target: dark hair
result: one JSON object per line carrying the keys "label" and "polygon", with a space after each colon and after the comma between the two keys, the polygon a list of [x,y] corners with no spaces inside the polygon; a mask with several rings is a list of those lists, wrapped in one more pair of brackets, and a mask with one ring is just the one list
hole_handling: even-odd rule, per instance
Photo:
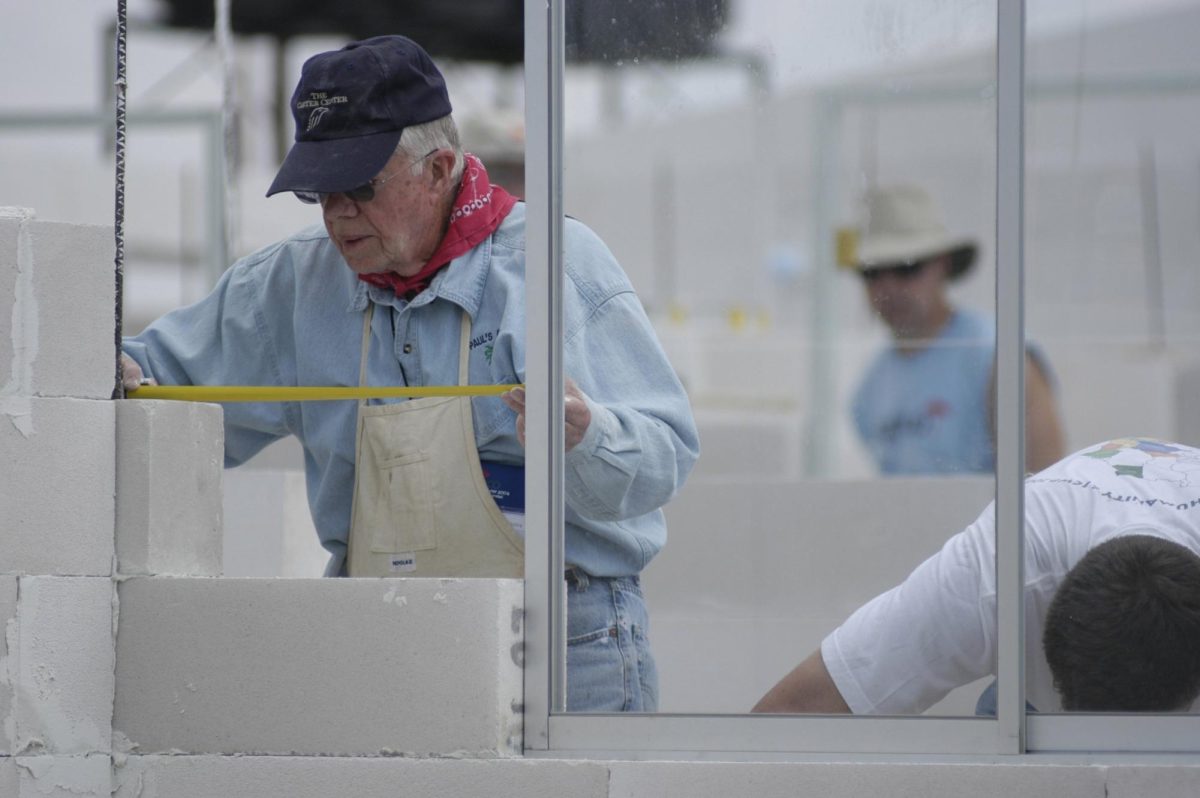
{"label": "dark hair", "polygon": [[1133,535],[1114,538],[1090,550],[1067,574],[1048,608],[1042,643],[1065,711],[1171,711],[1187,708],[1200,692],[1200,557],[1183,546],[1154,536]]}

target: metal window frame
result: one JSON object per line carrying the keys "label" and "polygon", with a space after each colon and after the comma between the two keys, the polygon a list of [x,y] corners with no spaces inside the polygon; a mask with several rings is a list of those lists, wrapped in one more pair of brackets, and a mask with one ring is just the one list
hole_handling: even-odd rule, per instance
{"label": "metal window frame", "polygon": [[996,718],[565,714],[565,596],[563,582],[562,389],[562,163],[565,0],[531,0],[525,4],[526,61],[527,341],[527,484],[525,672],[525,747],[527,756],[712,757],[735,758],[845,753],[856,754],[960,756],[1007,759],[1033,751],[1180,751],[1180,740],[1200,740],[1200,716],[1027,716],[1025,712],[1023,631],[1024,397],[1023,253],[1025,0],[997,0],[997,148],[996,175],[997,452],[996,487],[998,655],[998,713]]}

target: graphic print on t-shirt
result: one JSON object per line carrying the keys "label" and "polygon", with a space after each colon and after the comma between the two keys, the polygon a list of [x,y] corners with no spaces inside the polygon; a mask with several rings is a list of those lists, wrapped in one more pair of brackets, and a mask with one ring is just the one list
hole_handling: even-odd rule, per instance
{"label": "graphic print on t-shirt", "polygon": [[1187,487],[1195,485],[1200,477],[1200,459],[1192,449],[1182,448],[1163,441],[1147,438],[1122,438],[1108,441],[1082,453],[1083,456],[1107,461],[1116,475],[1169,483],[1179,487]]}

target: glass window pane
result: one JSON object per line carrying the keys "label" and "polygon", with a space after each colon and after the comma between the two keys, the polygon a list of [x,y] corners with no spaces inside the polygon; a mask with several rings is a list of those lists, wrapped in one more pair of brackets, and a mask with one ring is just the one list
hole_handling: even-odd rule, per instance
{"label": "glass window pane", "polygon": [[[567,213],[597,233],[620,263],[691,405],[702,453],[679,493],[666,504],[667,542],[646,537],[637,517],[621,516],[616,544],[653,557],[639,573],[649,619],[631,618],[631,639],[645,633],[657,664],[657,710],[676,713],[745,713],[839,626],[825,646],[836,702],[806,706],[811,711],[846,705],[861,713],[971,715],[994,667],[994,542],[987,518],[974,525],[993,497],[994,218],[995,210],[995,5],[894,2],[708,3],[623,4],[575,1],[567,6],[565,200]],[[627,346],[615,361],[584,362],[572,352],[569,296],[565,371],[588,374],[607,392],[608,410],[645,407],[646,376],[658,382],[655,408],[670,407],[674,381],[657,370],[640,374],[642,350]],[[574,624],[567,679],[581,684],[585,647],[611,654],[624,643],[619,616],[614,633]],[[566,550],[587,536],[571,526],[571,474],[568,470]],[[639,452],[647,465],[679,451],[659,442]],[[901,582],[906,587],[841,626],[860,607]],[[972,529],[911,579],[912,571],[968,526]],[[629,695],[653,680],[647,667],[622,688]],[[631,493],[645,475],[631,473]]]}
{"label": "glass window pane", "polygon": [[[1109,19],[1045,0],[1029,4],[1031,26],[1054,17],[1056,33],[1030,39],[1027,53],[1026,332],[1052,366],[1043,381],[1030,369],[1027,389],[1053,391],[1061,406],[1066,450],[1076,454],[1026,481],[1027,700],[1039,712],[1192,710],[1200,683],[1200,612],[1200,450],[1200,429],[1191,399],[1200,383],[1194,345],[1200,332],[1200,272],[1195,267],[1198,198],[1196,126],[1200,121],[1200,55],[1177,35],[1200,20],[1196,7],[1180,6]],[[1031,447],[1040,431],[1030,425]]]}

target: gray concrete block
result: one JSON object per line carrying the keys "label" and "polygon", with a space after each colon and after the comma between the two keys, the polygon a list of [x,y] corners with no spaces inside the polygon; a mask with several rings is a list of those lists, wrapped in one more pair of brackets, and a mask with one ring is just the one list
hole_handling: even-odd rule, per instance
{"label": "gray concrete block", "polygon": [[115,382],[115,320],[114,241],[112,228],[38,220],[26,209],[4,209],[0,214],[0,383],[6,395],[67,396],[83,398],[110,398]]}
{"label": "gray concrete block", "polygon": [[359,798],[395,798],[399,796],[484,796],[491,798],[606,798],[608,793],[606,764],[565,761],[505,759],[480,760],[326,757],[131,756],[115,769],[115,798],[198,798],[212,796],[253,796],[257,798],[325,798],[347,794]]}
{"label": "gray concrete block", "polygon": [[518,580],[362,579],[209,579],[142,577],[121,582],[114,726],[140,752],[507,757],[521,752],[522,671],[518,665],[523,588]]}
{"label": "gray concrete block", "polygon": [[120,574],[220,575],[222,564],[222,491],[223,441],[222,410],[219,405],[175,401],[129,400],[116,402],[116,548]]}
{"label": "gray concrete block", "polygon": [[112,798],[112,775],[111,758],[106,754],[94,754],[85,756],[72,757],[54,756],[20,757],[15,759],[18,782],[17,790],[3,795],[14,795],[20,798]]}
{"label": "gray concrete block", "polygon": [[114,551],[114,472],[115,414],[113,401],[36,398],[26,400],[25,413],[19,420],[0,409],[0,448],[6,463],[0,489],[0,573],[76,575],[110,575]]}
{"label": "gray concrete block", "polygon": [[1109,766],[1106,770],[1106,798],[1194,798],[1200,794],[1200,765],[1180,765]]}
{"label": "gray concrete block", "polygon": [[114,692],[113,583],[109,577],[20,577],[18,586],[15,634],[10,627],[9,645],[16,639],[15,665],[8,668],[15,681],[15,752],[20,756],[37,758],[42,755],[86,755],[111,751],[111,723]]}
{"label": "gray concrete block", "polygon": [[[9,756],[15,751],[15,733],[16,725],[13,675],[16,667],[15,652],[10,650],[10,641],[7,633],[0,635],[0,756]],[[0,627],[7,632],[15,623],[17,615],[17,577],[9,575],[0,576]],[[12,794],[0,791],[0,795]]]}
{"label": "gray concrete block", "polygon": [[0,795],[7,796],[14,796],[18,795],[19,785],[19,780],[15,758],[3,756],[0,759]]}
{"label": "gray concrete block", "polygon": [[821,763],[707,763],[611,762],[610,798],[638,798],[642,796],[686,795],[690,798],[727,798],[733,794],[766,798],[796,798],[800,796],[820,796],[824,798],[858,798],[862,796],[892,796],[896,798],[1012,798],[1104,798],[1103,768],[1084,766],[1065,766],[917,763],[907,764]]}

